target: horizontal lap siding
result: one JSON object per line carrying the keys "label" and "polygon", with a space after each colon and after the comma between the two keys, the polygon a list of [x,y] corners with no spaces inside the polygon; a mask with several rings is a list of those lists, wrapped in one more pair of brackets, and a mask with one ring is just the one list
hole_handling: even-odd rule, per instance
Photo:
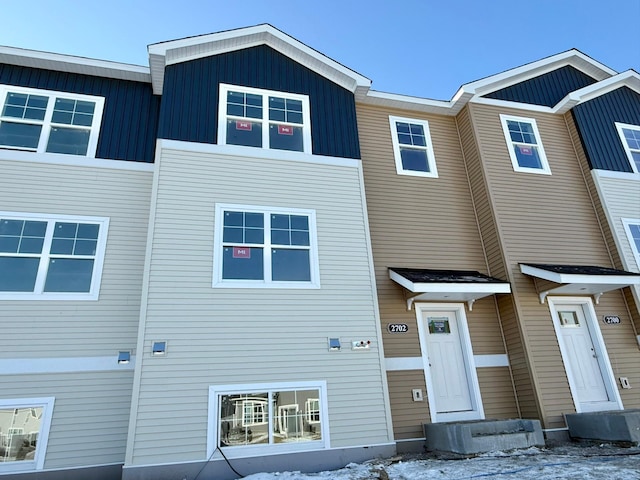
{"label": "horizontal lap siding", "polygon": [[519,418],[520,416],[514,392],[514,388],[511,378],[511,374],[508,367],[477,368],[478,380],[482,397],[485,417],[491,419]]}
{"label": "horizontal lap siding", "polygon": [[[463,270],[475,270],[488,273],[472,200],[455,119],[432,115],[417,115],[413,112],[393,111],[358,105],[358,120],[366,190],[384,345],[386,357],[419,357],[421,353],[415,308],[408,312],[404,295],[404,289],[389,279],[388,267],[404,267]],[[389,115],[428,120],[439,178],[427,178],[397,174],[392,146]],[[395,439],[423,437],[422,423],[429,422],[427,398],[422,402],[412,402],[411,388],[422,388],[425,395],[424,371],[394,371],[388,373]],[[504,354],[505,350],[494,298],[490,296],[475,303],[472,312],[466,312],[474,354]],[[407,333],[388,333],[388,323],[406,323],[409,328]],[[504,415],[510,415],[513,409],[509,408]]]}
{"label": "horizontal lap siding", "polygon": [[152,176],[151,172],[140,172],[20,162],[1,161],[0,204],[3,211],[109,217],[110,221],[99,301],[18,301],[0,300],[4,328],[0,351],[0,358],[70,357],[116,355],[117,351],[134,348],[136,341]]}
{"label": "horizontal lap siding", "polygon": [[[376,317],[358,168],[235,157],[165,150],[161,159],[153,238],[144,347],[132,464],[201,460],[205,457],[209,385],[240,383],[264,383],[327,380],[332,447],[388,442],[382,370],[379,360],[375,326]],[[246,289],[212,288],[214,215],[216,203],[314,209],[316,213],[321,289]],[[149,352],[151,340],[169,340],[166,358],[151,358]],[[356,353],[348,347],[351,340],[372,340],[372,349]],[[339,337],[344,344],[341,352],[328,352],[327,337]]]}
{"label": "horizontal lap siding", "polygon": [[55,397],[53,414],[44,467],[50,469],[118,463],[123,463],[131,401],[131,393],[133,372],[106,372],[24,375],[19,377],[10,375],[0,375],[0,399],[23,398]]}
{"label": "horizontal lap siding", "polygon": [[[491,178],[491,197],[494,206],[510,274],[517,315],[527,344],[530,366],[534,375],[543,409],[542,416],[546,428],[564,427],[561,413],[574,411],[573,401],[568,386],[548,306],[540,304],[533,279],[520,273],[519,262],[613,266],[588,187],[585,183],[570,131],[563,116],[502,109],[496,107],[473,105],[473,114],[486,175]],[[550,167],[552,175],[541,175],[513,172],[499,116],[502,113],[535,118]],[[516,380],[519,373],[514,369]],[[523,405],[523,414],[528,409]]]}
{"label": "horizontal lap siding", "polygon": [[[409,370],[407,371],[391,371],[387,373],[389,393],[391,404],[391,409],[393,418],[394,436],[396,440],[419,438],[424,438],[423,423],[430,423],[430,419],[429,404],[426,397],[426,388],[424,370]],[[425,396],[423,401],[413,401],[412,390],[415,388],[421,389]]]}

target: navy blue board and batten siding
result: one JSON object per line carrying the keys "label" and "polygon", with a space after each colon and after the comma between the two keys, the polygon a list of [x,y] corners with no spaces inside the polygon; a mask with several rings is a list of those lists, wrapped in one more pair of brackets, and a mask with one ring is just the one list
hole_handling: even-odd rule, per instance
{"label": "navy blue board and batten siding", "polygon": [[633,172],[616,127],[615,122],[640,126],[640,94],[626,87],[621,87],[610,92],[575,106],[572,110],[574,120],[591,169],[598,169],[622,172]]}
{"label": "navy blue board and batten siding", "polygon": [[317,73],[265,45],[261,45],[236,51],[166,66],[159,129],[159,138],[213,144],[217,143],[217,121],[220,83],[307,95],[310,103],[312,142],[312,154],[348,158],[360,158],[354,94]]}
{"label": "navy blue board and batten siding", "polygon": [[150,83],[138,82],[40,69],[4,64],[0,64],[0,84],[105,97],[105,102],[96,154],[96,158],[133,161],[150,163],[154,161],[156,139],[161,97],[153,95]]}
{"label": "navy blue board and batten siding", "polygon": [[550,72],[490,93],[483,96],[486,98],[552,107],[565,97],[569,93],[592,84],[596,82],[596,80],[571,66],[567,66],[556,69]]}

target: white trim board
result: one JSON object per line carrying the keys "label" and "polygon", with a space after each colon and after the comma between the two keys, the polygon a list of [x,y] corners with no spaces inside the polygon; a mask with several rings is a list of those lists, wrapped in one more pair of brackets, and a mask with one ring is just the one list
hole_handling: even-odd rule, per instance
{"label": "white trim board", "polygon": [[61,373],[75,373],[105,371],[133,371],[136,357],[132,355],[129,364],[117,364],[118,355],[117,353],[112,356],[88,357],[46,358],[28,358],[0,359],[0,375],[38,374]]}
{"label": "white trim board", "polygon": [[[389,357],[385,359],[385,367],[386,371],[396,371],[419,370],[423,370],[424,366],[422,357]],[[482,355],[473,355],[476,368],[506,367],[509,366],[508,354],[486,354]]]}

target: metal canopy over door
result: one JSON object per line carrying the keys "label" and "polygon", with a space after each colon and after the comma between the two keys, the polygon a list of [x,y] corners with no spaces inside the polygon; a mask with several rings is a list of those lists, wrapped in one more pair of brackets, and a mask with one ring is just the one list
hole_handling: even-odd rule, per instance
{"label": "metal canopy over door", "polygon": [[622,408],[620,399],[602,338],[595,320],[595,315],[589,303],[584,301],[565,302],[559,299],[551,301],[553,316],[562,354],[577,412],[600,411]]}
{"label": "metal canopy over door", "polygon": [[479,419],[484,418],[480,399],[478,383],[463,307],[448,309],[435,308],[425,304],[416,306],[420,327],[420,331],[430,410],[433,422]]}

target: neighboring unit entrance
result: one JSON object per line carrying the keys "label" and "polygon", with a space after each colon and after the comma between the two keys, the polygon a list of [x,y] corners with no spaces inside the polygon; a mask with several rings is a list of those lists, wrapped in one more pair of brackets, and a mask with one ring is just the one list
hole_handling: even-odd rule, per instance
{"label": "neighboring unit entrance", "polygon": [[438,305],[424,304],[416,304],[427,387],[428,399],[432,422],[455,421],[484,418],[480,397],[477,376],[463,306],[455,304]]}
{"label": "neighboring unit entrance", "polygon": [[577,412],[600,411],[616,409],[622,409],[622,406],[604,344],[595,317],[591,303],[583,299],[565,300],[557,298],[549,301],[564,363]]}

